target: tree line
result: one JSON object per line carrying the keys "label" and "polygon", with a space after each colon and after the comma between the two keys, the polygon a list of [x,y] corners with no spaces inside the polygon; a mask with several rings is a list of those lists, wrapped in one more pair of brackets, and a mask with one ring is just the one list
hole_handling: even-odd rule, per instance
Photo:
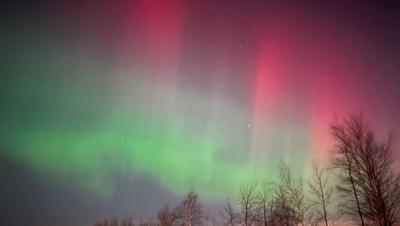
{"label": "tree line", "polygon": [[[330,134],[335,144],[331,150],[329,162],[321,167],[314,163],[311,176],[304,180],[301,176],[294,176],[289,167],[283,163],[279,166],[279,180],[245,184],[240,187],[234,200],[228,199],[225,206],[220,212],[224,226],[234,226],[238,225],[249,226],[315,226],[322,225],[326,226],[335,225],[388,226],[400,225],[400,175],[394,171],[394,159],[391,136],[385,141],[378,140],[372,129],[368,127],[361,115],[355,115],[341,120],[336,120],[330,127]],[[197,194],[191,190],[186,196],[182,203],[172,210],[167,205],[160,209],[154,222],[141,225],[178,226],[195,226],[204,224],[201,205]],[[111,222],[105,221],[97,226],[132,226],[133,222],[121,222],[115,220]]]}
{"label": "tree line", "polygon": [[120,220],[116,219],[108,220],[95,224],[95,226],[132,226],[136,225],[143,226],[171,226],[175,225],[186,226],[194,226],[201,225],[203,219],[202,210],[202,206],[199,200],[198,195],[194,191],[190,191],[182,202],[178,206],[173,209],[170,208],[168,204],[162,207],[158,212],[155,220],[151,220],[143,222],[137,223],[131,220]]}

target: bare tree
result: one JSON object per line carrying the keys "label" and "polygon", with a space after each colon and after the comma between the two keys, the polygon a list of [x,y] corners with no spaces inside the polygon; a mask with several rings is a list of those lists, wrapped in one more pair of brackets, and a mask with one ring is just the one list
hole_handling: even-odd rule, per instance
{"label": "bare tree", "polygon": [[238,196],[239,203],[241,210],[241,220],[244,226],[249,226],[255,221],[257,213],[257,190],[256,192],[257,185],[256,183],[252,183],[250,184],[243,185],[240,187],[239,194],[239,198]]}
{"label": "bare tree", "polygon": [[341,196],[342,201],[339,206],[340,208],[341,214],[352,216],[358,215],[361,226],[365,225],[363,213],[360,202],[360,189],[356,181],[360,176],[359,168],[356,165],[354,158],[356,152],[350,132],[352,126],[349,121],[346,120],[342,123],[336,122],[330,127],[330,132],[335,142],[333,159],[332,163],[334,168],[336,168],[338,173],[337,175],[338,181],[337,189]]}
{"label": "bare tree", "polygon": [[274,189],[274,184],[265,182],[261,184],[257,194],[257,206],[258,212],[257,210],[260,220],[259,219],[261,225],[267,226],[272,224],[271,220],[271,214],[273,210]]}
{"label": "bare tree", "polygon": [[175,220],[175,217],[172,211],[170,211],[169,206],[167,203],[162,209],[161,208],[157,214],[157,218],[160,225],[161,226],[172,226]]}
{"label": "bare tree", "polygon": [[285,190],[281,185],[277,186],[276,185],[276,189],[274,192],[274,198],[271,204],[271,213],[269,221],[270,225],[271,225],[293,226],[298,225],[299,221],[295,210],[290,200],[289,199]]}
{"label": "bare tree", "polygon": [[[356,156],[357,164],[360,165],[361,172],[360,185],[366,200],[365,208],[368,209],[367,214],[368,219],[378,225],[386,226],[394,224],[398,219],[399,212],[400,190],[398,190],[398,181],[391,168],[393,162],[390,139],[385,143],[381,143],[376,140],[372,131],[364,127],[364,133],[361,132],[357,138],[360,146]],[[359,130],[363,132],[363,124],[360,124]],[[393,205],[394,200],[397,204]]]}
{"label": "bare tree", "polygon": [[355,216],[353,209],[357,210],[361,225],[371,224],[385,226],[393,225],[398,220],[399,214],[399,206],[400,194],[398,178],[392,171],[392,152],[390,143],[390,139],[387,143],[378,142],[375,137],[373,131],[366,127],[364,123],[361,115],[356,115],[339,122],[335,122],[331,127],[331,133],[336,143],[334,150],[333,166],[339,171],[338,177],[339,183],[337,187],[344,201],[341,206],[345,214],[351,215]]}
{"label": "bare tree", "polygon": [[180,205],[175,209],[174,213],[176,217],[177,220],[179,220],[181,225],[186,226],[191,226],[200,225],[202,220],[202,207],[198,200],[198,196],[195,192],[191,191],[190,191]]}
{"label": "bare tree", "polygon": [[305,221],[304,217],[307,209],[304,202],[303,183],[301,177],[295,179],[291,174],[287,165],[282,164],[279,169],[280,171],[280,183],[264,183],[258,188],[255,183],[242,186],[239,191],[239,203],[241,210],[241,221],[244,226],[257,225],[261,225],[266,226],[271,225],[294,226],[299,224],[304,225]]}
{"label": "bare tree", "polygon": [[298,224],[304,225],[305,216],[307,209],[304,201],[303,182],[302,177],[296,178],[293,177],[288,166],[282,163],[279,169],[280,171],[280,178],[281,180],[280,185],[280,189],[284,196],[291,209],[295,212],[295,218]]}
{"label": "bare tree", "polygon": [[228,198],[226,204],[226,205],[223,210],[224,211],[220,211],[220,214],[224,220],[224,225],[229,226],[234,226],[238,219],[237,213],[234,210]]}
{"label": "bare tree", "polygon": [[328,183],[328,178],[326,174],[326,168],[320,168],[319,169],[315,162],[313,165],[313,172],[311,180],[307,183],[310,190],[311,194],[310,198],[312,210],[318,214],[316,221],[317,225],[320,221],[321,215],[326,226],[328,226],[328,215],[327,208],[330,203],[333,190]]}

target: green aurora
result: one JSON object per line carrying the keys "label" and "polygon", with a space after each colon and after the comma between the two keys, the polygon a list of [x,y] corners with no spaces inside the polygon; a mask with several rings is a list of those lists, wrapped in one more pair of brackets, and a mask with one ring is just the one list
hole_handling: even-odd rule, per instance
{"label": "green aurora", "polygon": [[[106,63],[107,59],[96,58],[81,51],[72,51],[56,43],[50,44],[36,41],[23,46],[18,55],[12,56],[6,68],[8,75],[1,78],[1,103],[2,107],[0,134],[2,138],[1,145],[6,154],[28,166],[37,173],[57,175],[60,179],[65,178],[73,179],[76,186],[106,197],[113,194],[115,179],[121,175],[126,176],[138,174],[150,175],[158,180],[167,189],[177,194],[181,194],[191,189],[197,190],[206,197],[219,197],[223,194],[234,195],[239,185],[251,181],[275,178],[276,172],[276,164],[266,164],[265,153],[250,153],[246,113],[222,117],[199,119],[194,111],[186,113],[193,101],[199,101],[194,97],[189,97],[188,102],[170,99],[174,90],[156,81],[146,79],[145,72],[114,64]],[[302,169],[308,146],[304,144],[299,154],[291,154],[290,159],[296,159],[296,164],[290,164],[295,169]],[[269,153],[270,163],[289,158],[280,149]],[[232,121],[239,121],[244,131],[226,131]],[[224,117],[236,117],[228,122],[219,122]]]}

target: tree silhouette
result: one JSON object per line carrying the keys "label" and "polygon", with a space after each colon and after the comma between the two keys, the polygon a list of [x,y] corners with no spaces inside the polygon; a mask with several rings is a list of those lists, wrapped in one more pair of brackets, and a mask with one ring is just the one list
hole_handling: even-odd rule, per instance
{"label": "tree silhouette", "polygon": [[195,192],[191,191],[190,191],[180,205],[175,209],[174,214],[181,225],[186,226],[191,226],[200,225],[202,222],[202,207],[198,200],[198,196]]}
{"label": "tree silhouette", "polygon": [[161,208],[157,214],[157,218],[160,226],[172,226],[175,220],[175,215],[170,211],[169,206],[168,204]]}
{"label": "tree silhouette", "polygon": [[239,192],[239,198],[238,196],[239,203],[241,210],[241,222],[242,222],[244,226],[249,226],[256,220],[257,210],[257,200],[256,187],[257,187],[256,183],[252,183],[250,184],[246,184],[241,186]]}
{"label": "tree silhouette", "polygon": [[372,130],[366,126],[361,115],[355,115],[341,121],[336,121],[331,127],[331,133],[336,143],[334,148],[333,165],[338,171],[338,183],[337,187],[343,200],[341,207],[344,214],[350,215],[354,215],[354,206],[356,206],[358,216],[362,225],[371,224],[383,226],[393,225],[399,219],[399,208],[400,194],[398,176],[393,173],[392,168],[393,161],[390,140],[385,143],[377,141]]}
{"label": "tree silhouette", "polygon": [[238,219],[238,215],[237,214],[234,210],[228,198],[226,204],[226,205],[223,209],[223,211],[220,211],[220,214],[224,220],[224,222],[223,224],[227,226],[234,226],[236,222],[237,224]]}
{"label": "tree silhouette", "polygon": [[351,121],[346,120],[342,123],[336,122],[331,126],[331,130],[330,132],[335,142],[333,159],[332,163],[334,167],[339,172],[337,176],[338,180],[337,190],[340,192],[342,200],[339,207],[340,207],[341,214],[353,217],[358,214],[361,225],[365,225],[363,212],[361,208],[360,189],[356,181],[360,176],[359,168],[356,165],[355,160],[355,148],[353,143],[353,139],[351,135]]}
{"label": "tree silhouette", "polygon": [[280,179],[281,181],[279,185],[279,196],[282,201],[286,201],[284,210],[289,211],[285,213],[289,218],[290,216],[290,220],[289,224],[295,223],[293,224],[295,225],[299,224],[304,225],[305,215],[307,209],[306,208],[304,200],[305,199],[303,189],[303,181],[301,177],[297,178],[293,177],[289,168],[287,165],[282,163],[279,168],[280,174]]}
{"label": "tree silhouette", "polygon": [[[314,213],[322,216],[325,226],[328,226],[328,213],[327,208],[331,201],[331,198],[333,191],[332,187],[328,184],[328,180],[326,168],[320,168],[319,169],[315,162],[313,165],[313,172],[311,180],[307,183],[310,190],[311,195],[309,199],[310,199],[311,203],[311,207]],[[317,217],[315,224],[319,224],[321,217]]]}
{"label": "tree silhouette", "polygon": [[273,203],[274,185],[271,183],[265,182],[263,183],[262,183],[259,190],[258,189],[257,198],[257,206],[260,225],[262,225],[267,226],[271,224],[271,215],[273,208]]}

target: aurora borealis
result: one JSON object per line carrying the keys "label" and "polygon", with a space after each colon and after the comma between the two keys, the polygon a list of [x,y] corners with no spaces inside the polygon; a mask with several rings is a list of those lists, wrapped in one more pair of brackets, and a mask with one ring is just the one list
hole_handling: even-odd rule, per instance
{"label": "aurora borealis", "polygon": [[[381,136],[393,130],[395,139],[400,127],[400,73],[400,19],[399,6],[347,3],[305,4],[268,1],[214,1],[149,0],[109,2],[89,1],[56,3],[51,1],[32,4],[10,4],[2,15],[2,50],[0,88],[0,153],[1,175],[5,185],[0,191],[3,202],[16,202],[1,215],[11,225],[18,211],[22,211],[28,221],[41,225],[49,224],[44,213],[51,208],[52,217],[66,225],[87,223],[110,214],[144,217],[151,215],[165,202],[173,200],[191,189],[198,191],[202,199],[213,204],[225,201],[226,197],[234,196],[238,186],[249,181],[275,178],[277,164],[283,161],[300,174],[306,174],[312,160],[325,161],[329,156],[330,141],[328,127],[335,118],[362,111]],[[35,209],[33,186],[43,201],[41,208]],[[146,197],[148,203],[141,211],[134,208],[140,197]],[[63,206],[53,201],[67,193],[70,201]],[[74,214],[74,209],[80,213],[72,222],[63,220]],[[400,147],[397,137],[394,141],[394,147]]]}

